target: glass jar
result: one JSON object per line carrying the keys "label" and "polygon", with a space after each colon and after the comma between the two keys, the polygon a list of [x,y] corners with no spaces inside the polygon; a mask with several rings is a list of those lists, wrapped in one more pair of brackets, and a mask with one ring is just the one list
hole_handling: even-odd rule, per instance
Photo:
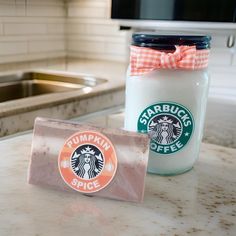
{"label": "glass jar", "polygon": [[209,84],[209,76],[207,71],[210,43],[211,38],[208,36],[159,35],[142,33],[134,33],[131,49],[131,59],[129,68],[127,73],[126,88],[125,123],[125,130],[149,133],[151,138],[148,172],[163,175],[176,175],[190,170],[193,166],[199,155],[200,144],[202,139]]}

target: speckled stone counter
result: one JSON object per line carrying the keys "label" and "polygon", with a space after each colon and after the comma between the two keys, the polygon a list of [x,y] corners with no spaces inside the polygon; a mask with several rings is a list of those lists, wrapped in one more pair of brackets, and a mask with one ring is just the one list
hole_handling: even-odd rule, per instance
{"label": "speckled stone counter", "polygon": [[[116,236],[136,235],[181,236],[189,235],[204,236],[211,235],[216,236],[236,236],[236,150],[209,144],[202,144],[200,157],[194,168],[185,174],[173,177],[163,177],[147,174],[144,202],[140,204],[131,203],[84,196],[76,192],[72,193],[57,191],[27,184],[26,179],[30,150],[32,134],[30,133],[0,141],[1,156],[0,161],[0,236],[7,236],[42,236],[75,235],[88,236],[93,235]],[[118,114],[105,118],[96,118],[92,121],[105,125],[121,125],[123,117]]]}

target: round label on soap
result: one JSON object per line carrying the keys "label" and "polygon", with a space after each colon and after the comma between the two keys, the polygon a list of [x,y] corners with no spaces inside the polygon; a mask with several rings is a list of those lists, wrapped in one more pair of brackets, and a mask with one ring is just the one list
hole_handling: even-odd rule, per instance
{"label": "round label on soap", "polygon": [[180,150],[187,144],[190,139],[193,132],[194,126],[194,120],[192,115],[190,111],[185,107],[177,103],[171,102],[161,102],[152,105],[148,107],[143,111],[139,117],[137,127],[137,131],[145,133],[149,133],[151,138],[150,149],[155,152],[161,154],[171,154],[176,152]]}
{"label": "round label on soap", "polygon": [[59,170],[62,177],[66,184],[75,190],[80,192],[87,193],[91,193],[96,192],[106,187],[112,180],[115,175],[117,167],[117,159],[115,149],[113,145],[109,139],[101,133],[93,131],[86,131],[82,132],[78,132],[74,134],[65,142],[59,155],[58,162]]}

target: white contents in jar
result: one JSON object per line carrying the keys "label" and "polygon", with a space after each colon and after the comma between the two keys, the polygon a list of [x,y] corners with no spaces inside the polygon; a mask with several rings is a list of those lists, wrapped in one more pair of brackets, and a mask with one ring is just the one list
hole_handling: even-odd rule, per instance
{"label": "white contents in jar", "polygon": [[148,132],[155,142],[151,142],[149,160],[148,171],[165,175],[178,174],[191,169],[198,156],[202,135],[209,83],[207,71],[203,69],[193,71],[168,69],[170,70],[156,70],[140,76],[128,76],[126,83],[126,97],[125,120],[125,129],[131,131]]}

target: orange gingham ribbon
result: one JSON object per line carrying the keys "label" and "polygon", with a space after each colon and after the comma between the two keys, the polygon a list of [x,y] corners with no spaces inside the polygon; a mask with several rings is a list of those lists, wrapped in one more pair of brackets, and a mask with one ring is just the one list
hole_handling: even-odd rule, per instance
{"label": "orange gingham ribbon", "polygon": [[194,70],[206,68],[208,65],[209,53],[209,49],[197,50],[195,46],[175,46],[176,50],[173,52],[166,52],[148,48],[135,46],[131,46],[130,59],[131,65],[130,76],[137,75],[142,75],[157,69],[179,69]]}

